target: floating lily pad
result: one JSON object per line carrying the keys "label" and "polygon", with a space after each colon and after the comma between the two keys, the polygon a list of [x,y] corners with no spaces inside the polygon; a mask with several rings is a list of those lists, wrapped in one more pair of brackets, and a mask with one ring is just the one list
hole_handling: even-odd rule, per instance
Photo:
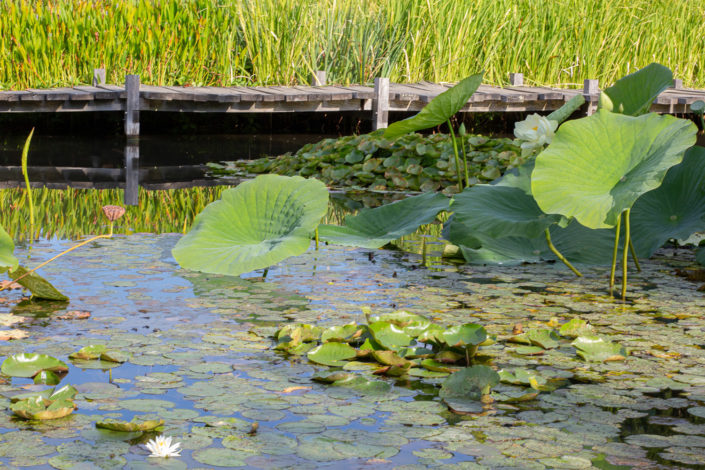
{"label": "floating lily pad", "polygon": [[618,344],[597,336],[581,336],[571,343],[576,349],[578,355],[586,361],[595,362],[620,361],[626,359],[627,353],[625,348]]}
{"label": "floating lily pad", "polygon": [[307,355],[308,359],[319,364],[331,366],[340,366],[344,365],[344,361],[356,357],[357,353],[355,349],[344,343],[331,342],[329,343],[325,343],[311,350]]}
{"label": "floating lily pad", "polygon": [[110,419],[108,420],[96,422],[95,427],[115,431],[125,432],[150,431],[154,430],[160,426],[164,425],[164,419],[141,421],[132,421],[130,422],[119,420]]}
{"label": "floating lily pad", "polygon": [[16,415],[22,418],[30,420],[48,420],[61,418],[69,415],[76,409],[76,405],[71,400],[58,400],[52,401],[46,400],[40,397],[36,397],[18,401],[10,406],[11,411]]}
{"label": "floating lily pad", "polygon": [[570,338],[576,338],[579,336],[587,336],[594,335],[594,328],[586,321],[579,318],[572,318],[571,320],[561,326],[558,333],[562,336]]}
{"label": "floating lily pad", "polygon": [[383,321],[379,321],[369,325],[369,328],[376,342],[386,349],[395,350],[408,346],[413,339],[399,327],[391,323]]}
{"label": "floating lily pad", "polygon": [[1,367],[2,373],[8,376],[15,377],[33,377],[43,370],[51,371],[57,373],[64,373],[68,371],[67,365],[63,362],[53,357],[42,354],[35,354],[21,353],[9,357],[4,360]]}
{"label": "floating lily pad", "polygon": [[487,366],[481,365],[475,365],[471,367],[464,368],[454,373],[444,381],[439,392],[439,395],[453,411],[477,413],[478,409],[482,409],[482,404],[480,400],[483,396],[489,394],[491,388],[499,383],[500,378],[496,371]]}

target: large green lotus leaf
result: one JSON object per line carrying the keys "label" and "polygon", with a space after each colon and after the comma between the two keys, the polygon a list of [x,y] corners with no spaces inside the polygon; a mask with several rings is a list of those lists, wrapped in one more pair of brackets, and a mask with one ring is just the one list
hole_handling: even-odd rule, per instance
{"label": "large green lotus leaf", "polygon": [[328,191],[323,183],[314,179],[306,179],[297,176],[289,177],[271,174],[260,176],[223,192],[221,199],[210,204],[198,215],[191,230],[175,246],[172,253],[177,262],[186,269],[218,274],[236,275],[271,266],[289,257],[304,253],[310,245],[310,238],[322,217],[326,214],[328,205]]}
{"label": "large green lotus leaf", "polygon": [[506,172],[502,177],[495,180],[490,184],[498,186],[504,186],[518,188],[525,192],[528,195],[532,195],[531,190],[531,175],[534,169],[535,163],[535,158],[531,158],[523,164]]}
{"label": "large green lotus leaf", "polygon": [[399,327],[392,323],[382,321],[369,324],[369,329],[375,341],[386,349],[393,350],[397,350],[404,347],[409,346],[412,340],[411,336],[405,333],[402,328]]}
{"label": "large green lotus leaf", "polygon": [[537,156],[532,177],[532,192],[540,208],[546,213],[574,217],[582,224],[589,228],[609,228],[615,225],[621,213],[632,206],[639,196],[659,186],[667,170],[681,161],[685,151],[695,143],[697,128],[693,123],[670,116],[661,116],[654,114],[632,117],[601,110],[591,116],[563,124],[547,149]]}
{"label": "large green lotus leaf", "polygon": [[474,365],[474,366],[461,369],[453,373],[442,383],[439,395],[448,406],[454,411],[462,413],[476,413],[482,411],[482,404],[480,401],[483,395],[489,394],[491,388],[497,385],[500,381],[500,377],[498,373],[489,366],[481,365]]}
{"label": "large green lotus leaf", "polygon": [[152,431],[159,427],[164,425],[164,419],[155,420],[137,421],[134,420],[129,422],[120,420],[109,419],[108,420],[96,422],[95,425],[97,428],[123,432]]}
{"label": "large green lotus leaf", "polygon": [[345,217],[344,226],[324,225],[319,225],[319,238],[330,243],[349,246],[356,246],[366,248],[379,248],[392,241],[417,230],[419,226],[433,222],[439,212],[449,208],[450,199],[439,193],[425,193],[372,209],[363,209],[357,215]]}
{"label": "large green lotus leaf", "polygon": [[21,353],[6,358],[3,362],[0,368],[1,372],[5,375],[13,377],[33,377],[43,370],[48,370],[57,373],[62,373],[68,371],[67,365],[63,362],[51,356],[40,354]]}
{"label": "large green lotus leaf", "polygon": [[576,349],[577,354],[586,361],[602,362],[611,361],[618,361],[626,359],[627,353],[624,347],[618,344],[597,336],[580,336],[571,343]]}
{"label": "large green lotus leaf", "polygon": [[669,170],[661,186],[645,194],[637,200],[631,212],[631,224],[634,235],[633,240],[636,247],[649,256],[671,238],[686,239],[693,233],[705,230],[705,147],[694,146],[687,151],[682,162]]}
{"label": "large green lotus leaf", "polygon": [[659,63],[652,63],[636,72],[623,77],[612,86],[604,90],[600,97],[599,108],[618,113],[633,116],[638,116],[649,112],[652,104],[659,94],[672,85],[673,77],[671,70]]}
{"label": "large green lotus leaf", "polygon": [[423,316],[404,311],[398,311],[379,315],[369,316],[368,322],[373,323],[379,321],[383,321],[391,323],[401,328],[404,332],[406,334],[412,337],[417,337],[422,332],[427,329],[431,322],[429,319]]}
{"label": "large green lotus leaf", "polygon": [[345,342],[349,342],[359,337],[362,332],[362,327],[353,322],[345,325],[331,327],[325,330],[321,334],[321,342],[325,343],[330,341]]}
{"label": "large green lotus leaf", "polygon": [[456,85],[440,94],[433,99],[417,114],[409,118],[391,124],[385,131],[383,136],[387,139],[392,139],[408,133],[437,126],[444,123],[460,110],[468,101],[475,92],[482,82],[483,73],[479,73],[468,77],[462,80]]}
{"label": "large green lotus leaf", "polygon": [[[39,275],[35,272],[33,272],[20,279],[17,282],[31,292],[33,298],[58,301],[68,301],[69,298],[56,289],[51,283]],[[17,268],[9,272],[9,276],[13,279],[17,279],[28,272],[28,270],[22,266],[18,266]]]}
{"label": "large green lotus leaf", "polygon": [[318,364],[333,366],[340,366],[344,365],[343,361],[356,357],[357,353],[355,349],[345,343],[333,342],[329,342],[316,347],[307,354],[308,359]]}
{"label": "large green lotus leaf", "polygon": [[0,272],[17,269],[18,265],[18,259],[14,255],[14,244],[12,239],[2,226],[0,226]]}
{"label": "large green lotus leaf", "polygon": [[533,238],[543,234],[545,229],[561,220],[562,216],[556,214],[550,215],[544,214],[539,207],[533,197],[519,188],[499,185],[476,185],[465,189],[462,193],[455,196],[452,208],[454,212],[454,222],[462,223],[471,234],[481,232],[487,236],[494,238],[513,236],[519,236]]}
{"label": "large green lotus leaf", "polygon": [[454,347],[476,346],[487,340],[487,332],[484,327],[478,324],[470,323],[461,325],[457,325],[449,328],[438,336],[449,346]]}

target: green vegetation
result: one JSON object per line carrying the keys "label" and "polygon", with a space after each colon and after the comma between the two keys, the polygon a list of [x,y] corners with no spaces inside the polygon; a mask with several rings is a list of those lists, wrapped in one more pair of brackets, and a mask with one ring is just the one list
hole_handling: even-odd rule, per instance
{"label": "green vegetation", "polygon": [[705,43],[701,30],[705,4],[688,0],[599,0],[588,2],[576,0],[483,0],[471,3],[448,0],[319,0],[163,0],[157,3],[147,0],[121,2],[70,0],[43,1],[11,0],[0,3],[0,88],[45,87],[88,83],[95,67],[106,67],[110,83],[122,83],[126,73],[139,73],[144,83],[163,85],[223,85],[308,83],[313,70],[325,70],[331,83],[368,83],[380,75],[399,82],[460,80],[471,70],[485,70],[485,83],[506,85],[509,72],[524,72],[528,84],[570,86],[594,77],[607,84],[655,60],[671,67],[686,86],[705,87],[705,68],[699,66]]}

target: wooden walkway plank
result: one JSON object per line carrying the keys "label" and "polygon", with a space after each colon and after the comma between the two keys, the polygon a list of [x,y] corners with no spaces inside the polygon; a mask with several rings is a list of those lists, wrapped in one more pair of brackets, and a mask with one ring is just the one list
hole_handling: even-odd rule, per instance
{"label": "wooden walkway plank", "polygon": [[349,90],[353,92],[353,99],[367,100],[374,99],[374,89],[375,88],[361,85],[347,85],[345,86],[335,86],[335,88],[339,88],[345,90]]}
{"label": "wooden walkway plank", "polygon": [[333,101],[350,100],[354,99],[354,94],[352,91],[333,86],[295,86],[292,88],[303,92],[308,93],[312,100],[325,101]]}
{"label": "wooden walkway plank", "polygon": [[88,93],[90,93],[95,100],[105,100],[120,99],[120,91],[111,91],[95,86],[82,86],[84,85],[72,87],[76,90],[82,91]]}

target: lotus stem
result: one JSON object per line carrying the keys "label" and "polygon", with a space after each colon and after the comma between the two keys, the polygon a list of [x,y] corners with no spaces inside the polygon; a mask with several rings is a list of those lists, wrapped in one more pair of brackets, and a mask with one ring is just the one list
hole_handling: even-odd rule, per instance
{"label": "lotus stem", "polygon": [[616,265],[618,250],[618,245],[620,232],[621,222],[621,214],[619,218],[618,218],[615,230],[615,239],[613,251],[612,263],[611,267],[609,288],[610,296],[612,298],[613,294],[615,278]]}
{"label": "lotus stem", "polygon": [[454,151],[455,165],[458,182],[458,192],[460,192],[463,186],[462,181],[462,176],[460,166],[458,149],[456,137],[451,123],[450,119],[447,120],[447,125],[449,128],[450,133]]}
{"label": "lotus stem", "polygon": [[623,302],[626,300],[627,282],[627,271],[628,253],[628,249],[630,242],[630,209],[626,209],[624,212],[625,226],[625,239],[623,247],[622,268],[623,266],[622,289],[621,294]]}
{"label": "lotus stem", "polygon": [[575,268],[553,244],[550,236],[550,232],[548,228],[546,228],[545,231],[546,240],[550,250],[578,277],[582,277],[581,272]]}
{"label": "lotus stem", "polygon": [[318,227],[316,227],[315,232],[315,248],[317,252],[319,249],[319,236]]}
{"label": "lotus stem", "polygon": [[422,255],[422,264],[425,268],[427,266],[427,262],[426,243],[426,237],[422,236],[422,249],[421,247]]}
{"label": "lotus stem", "polygon": [[636,254],[631,237],[629,240],[629,247],[632,258],[635,264],[636,268],[638,272],[641,272],[641,270],[637,255]]}
{"label": "lotus stem", "polygon": [[26,187],[26,196],[29,204],[30,220],[30,244],[34,237],[34,220],[35,222],[34,211],[33,196],[31,190],[28,174],[28,152],[34,129],[33,127],[25,142],[22,153],[21,160],[21,165]]}

